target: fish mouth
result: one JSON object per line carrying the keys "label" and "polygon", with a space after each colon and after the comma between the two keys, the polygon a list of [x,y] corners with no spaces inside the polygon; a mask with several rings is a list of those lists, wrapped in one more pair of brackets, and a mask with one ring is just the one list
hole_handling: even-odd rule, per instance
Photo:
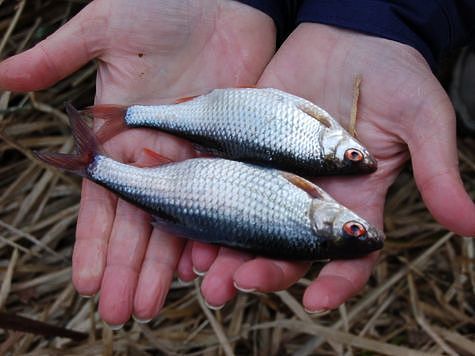
{"label": "fish mouth", "polygon": [[360,245],[360,249],[365,251],[364,254],[367,254],[374,251],[382,249],[384,245],[385,237],[384,233],[380,231],[373,227],[372,231],[369,232],[371,237],[364,241],[362,241],[363,246]]}
{"label": "fish mouth", "polygon": [[384,239],[377,239],[370,241],[367,245],[365,249],[367,252],[368,253],[378,250],[382,249],[384,245]]}
{"label": "fish mouth", "polygon": [[373,156],[369,155],[362,160],[362,161],[358,162],[355,164],[351,165],[347,168],[350,173],[359,174],[366,174],[373,173],[377,170],[378,166],[378,164],[376,160]]}
{"label": "fish mouth", "polygon": [[384,243],[382,240],[373,240],[371,241],[365,241],[365,243],[353,244],[343,247],[338,248],[333,251],[329,251],[328,256],[331,259],[344,259],[346,260],[351,259],[355,259],[363,257],[375,251],[383,249]]}
{"label": "fish mouth", "polygon": [[382,247],[386,238],[384,233],[378,229],[372,226],[368,229],[368,236],[369,236],[364,242],[375,245],[375,246],[379,246],[379,248],[383,248]]}
{"label": "fish mouth", "polygon": [[363,240],[359,239],[346,239],[344,245],[334,246],[330,246],[328,250],[328,257],[332,259],[354,259],[358,258],[363,257],[375,251],[382,249],[384,245],[385,235],[380,231],[374,228],[371,228],[368,234],[369,236]]}
{"label": "fish mouth", "polygon": [[366,151],[364,154],[364,158],[360,161],[343,160],[338,163],[335,163],[335,172],[332,172],[333,175],[337,173],[342,174],[353,174],[355,175],[372,173],[376,171],[378,167],[378,163],[376,159],[370,154]]}
{"label": "fish mouth", "polygon": [[374,157],[370,155],[365,158],[363,162],[363,167],[367,173],[371,173],[376,171],[378,167],[378,165],[377,161]]}

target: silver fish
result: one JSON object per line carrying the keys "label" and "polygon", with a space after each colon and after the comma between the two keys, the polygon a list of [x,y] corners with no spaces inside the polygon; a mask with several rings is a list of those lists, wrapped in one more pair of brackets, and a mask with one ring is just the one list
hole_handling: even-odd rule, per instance
{"label": "silver fish", "polygon": [[149,212],[155,217],[157,224],[179,235],[201,241],[224,245],[250,251],[256,254],[285,259],[306,260],[333,258],[355,258],[381,248],[383,244],[384,235],[363,219],[338,203],[316,185],[294,174],[250,164],[218,158],[202,158],[167,164],[152,168],[139,168],[118,162],[101,153],[93,134],[74,109],[69,106],[68,111],[74,136],[78,145],[78,155],[67,155],[47,153],[35,153],[39,159],[60,168],[72,171],[106,187],[128,201]]}
{"label": "silver fish", "polygon": [[308,176],[336,174],[369,173],[376,170],[377,164],[373,156],[330,115],[324,110],[307,100],[273,88],[235,88],[231,89],[216,89],[205,95],[177,100],[179,104],[149,106],[135,105],[128,107],[112,105],[98,105],[83,111],[99,118],[107,119],[105,126],[98,134],[104,140],[126,127],[144,127],[158,129],[184,137],[198,144],[202,150],[208,151],[217,156],[236,160],[262,164]]}

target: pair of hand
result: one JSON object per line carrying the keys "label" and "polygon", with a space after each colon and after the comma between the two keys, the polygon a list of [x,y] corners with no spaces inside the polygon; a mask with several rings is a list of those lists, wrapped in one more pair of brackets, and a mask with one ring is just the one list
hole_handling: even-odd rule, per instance
{"label": "pair of hand", "polygon": [[[363,79],[357,122],[359,138],[378,159],[379,171],[368,176],[318,179],[318,183],[339,201],[381,228],[386,191],[407,159],[411,156],[417,184],[425,202],[436,219],[449,229],[464,235],[475,235],[475,205],[465,191],[459,176],[456,148],[455,117],[450,101],[423,58],[416,50],[395,42],[317,24],[301,24],[275,54],[275,29],[271,19],[259,11],[237,2],[208,0],[181,2],[170,0],[145,0],[132,2],[124,0],[95,0],[55,33],[31,49],[0,63],[0,88],[17,91],[39,90],[50,86],[73,72],[92,59],[98,59],[96,103],[151,104],[189,95],[203,93],[213,88],[252,85],[280,88],[313,101],[327,110],[346,126],[351,110],[354,75],[361,74]],[[163,304],[175,271],[184,282],[196,278],[193,270],[207,272],[200,288],[209,306],[219,307],[234,297],[237,288],[265,292],[285,289],[305,274],[310,264],[281,261],[251,256],[234,250],[183,240],[151,227],[149,216],[91,182],[84,180],[73,260],[73,282],[80,295],[91,295],[101,291],[99,310],[103,319],[111,325],[121,325],[132,315],[145,321],[156,316]],[[359,291],[367,281],[377,258],[377,252],[361,259],[329,262],[305,292],[302,302],[308,311],[317,312],[335,308]],[[123,162],[141,163],[143,147],[151,148],[172,159],[181,160],[194,155],[190,144],[163,133],[142,129],[133,129],[118,135],[105,144],[106,151]]]}

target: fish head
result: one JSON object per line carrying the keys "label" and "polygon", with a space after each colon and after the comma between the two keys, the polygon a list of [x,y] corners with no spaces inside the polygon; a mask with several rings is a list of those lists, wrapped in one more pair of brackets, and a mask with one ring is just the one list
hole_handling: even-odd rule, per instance
{"label": "fish head", "polygon": [[321,144],[323,149],[323,154],[332,170],[336,171],[339,173],[371,173],[377,170],[377,162],[373,155],[356,139],[350,135],[343,129],[333,129],[335,130],[328,131],[323,135]]}
{"label": "fish head", "polygon": [[333,259],[346,258],[344,259],[361,257],[371,252],[382,248],[385,237],[383,233],[355,213],[335,201],[320,201],[317,199],[312,202],[312,206],[310,216],[314,233],[319,241],[319,245],[322,256]]}

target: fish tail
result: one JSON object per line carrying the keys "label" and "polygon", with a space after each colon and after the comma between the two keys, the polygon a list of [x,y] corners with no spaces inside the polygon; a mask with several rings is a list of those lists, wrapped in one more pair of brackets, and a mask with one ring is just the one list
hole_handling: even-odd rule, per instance
{"label": "fish tail", "polygon": [[128,108],[127,106],[124,106],[112,104],[102,104],[88,107],[81,111],[82,114],[86,114],[105,121],[98,131],[96,135],[99,142],[103,143],[115,136],[126,130],[127,126],[124,119]]}
{"label": "fish tail", "polygon": [[66,111],[68,115],[73,136],[76,143],[76,154],[49,153],[34,151],[33,154],[40,160],[48,164],[61,169],[72,172],[81,176],[86,176],[86,169],[96,155],[102,151],[100,145],[92,130],[88,126],[86,122],[82,119],[80,114],[71,104],[67,103],[66,106]]}

